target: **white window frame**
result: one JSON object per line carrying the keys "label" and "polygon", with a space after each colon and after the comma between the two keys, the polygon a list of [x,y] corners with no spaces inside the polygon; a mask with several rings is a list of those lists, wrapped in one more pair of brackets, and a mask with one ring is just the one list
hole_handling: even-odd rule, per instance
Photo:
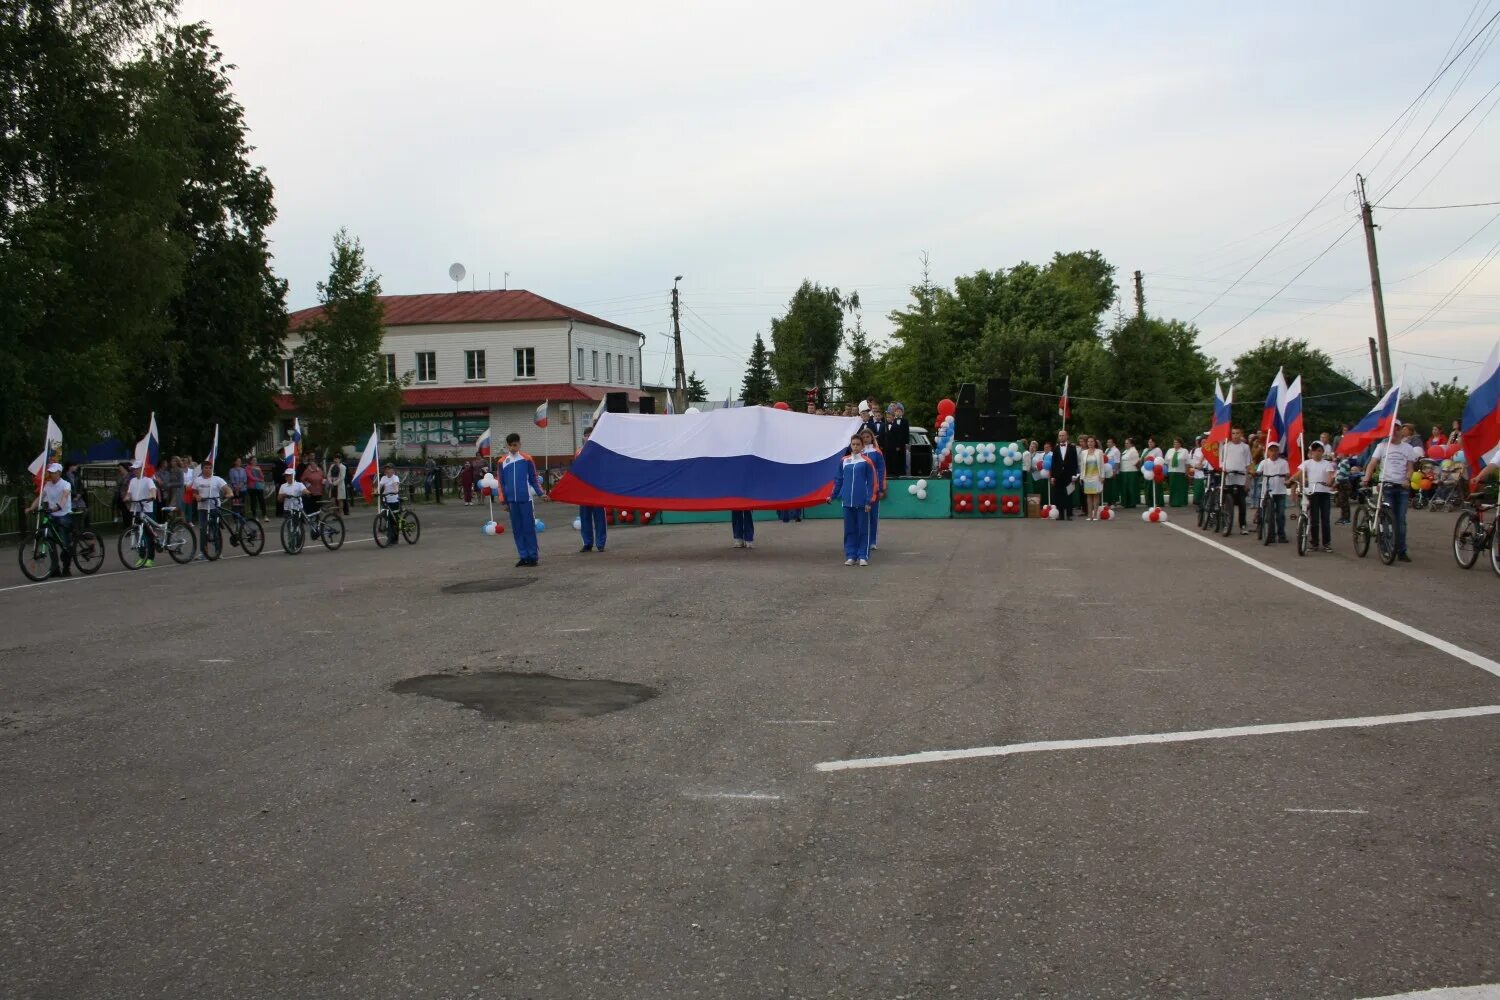
{"label": "white window frame", "polygon": [[628,376],[626,384],[631,386],[635,385],[635,356],[627,356],[628,372]]}
{"label": "white window frame", "polygon": [[606,352],[605,357],[605,383],[614,382],[614,354]]}
{"label": "white window frame", "polygon": [[[416,367],[416,382],[421,383],[432,383],[438,381],[435,351],[416,351],[415,355]],[[424,378],[424,358],[428,360],[427,371]]]}
{"label": "white window frame", "polygon": [[513,352],[515,376],[516,380],[534,380],[536,376],[536,347],[516,347]]}
{"label": "white window frame", "polygon": [[394,383],[399,381],[396,362],[396,355],[393,353],[382,353],[384,374],[388,382]]}
{"label": "white window frame", "polygon": [[293,357],[284,357],[281,362],[281,370],[280,377],[282,387],[287,390],[291,390],[294,385],[295,367]]}
{"label": "white window frame", "polygon": [[465,350],[465,381],[470,382],[482,382],[487,381],[487,366],[486,351],[483,349]]}
{"label": "white window frame", "polygon": [[591,352],[591,366],[590,381],[595,382],[599,382],[599,352],[595,350]]}
{"label": "white window frame", "polygon": [[582,347],[577,347],[577,364],[576,379],[580,381],[584,379],[585,363],[585,349]]}

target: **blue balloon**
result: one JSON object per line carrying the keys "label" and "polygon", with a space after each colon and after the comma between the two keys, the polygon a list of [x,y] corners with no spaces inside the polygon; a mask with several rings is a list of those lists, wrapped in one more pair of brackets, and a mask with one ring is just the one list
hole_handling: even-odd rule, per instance
{"label": "blue balloon", "polygon": [[987,470],[980,475],[979,484],[980,488],[993,488],[996,483],[996,478],[994,472]]}
{"label": "blue balloon", "polygon": [[1048,470],[1052,469],[1053,459],[1053,453],[1046,453],[1043,458],[1043,469]]}
{"label": "blue balloon", "polygon": [[540,533],[545,531],[545,524],[542,520],[538,519],[535,522],[535,530]]}
{"label": "blue balloon", "polygon": [[1018,489],[1021,485],[1021,472],[1012,470],[1004,473],[1002,483],[1003,488],[1008,489]]}

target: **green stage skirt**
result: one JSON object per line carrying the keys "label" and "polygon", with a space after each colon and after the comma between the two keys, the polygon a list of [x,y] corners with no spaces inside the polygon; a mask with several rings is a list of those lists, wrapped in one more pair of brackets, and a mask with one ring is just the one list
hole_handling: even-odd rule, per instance
{"label": "green stage skirt", "polygon": [[1111,505],[1119,503],[1121,490],[1119,477],[1118,474],[1103,481],[1103,502]]}
{"label": "green stage skirt", "polygon": [[1206,488],[1207,478],[1195,478],[1192,482],[1192,496],[1194,504],[1198,507],[1202,505]]}
{"label": "green stage skirt", "polygon": [[1188,478],[1186,473],[1173,472],[1168,475],[1168,487],[1169,503],[1171,507],[1183,507],[1187,505],[1188,491]]}
{"label": "green stage skirt", "polygon": [[1120,480],[1120,486],[1122,498],[1122,507],[1129,509],[1136,508],[1140,502],[1141,494],[1141,475],[1139,471],[1131,471],[1129,472],[1121,472],[1116,478]]}

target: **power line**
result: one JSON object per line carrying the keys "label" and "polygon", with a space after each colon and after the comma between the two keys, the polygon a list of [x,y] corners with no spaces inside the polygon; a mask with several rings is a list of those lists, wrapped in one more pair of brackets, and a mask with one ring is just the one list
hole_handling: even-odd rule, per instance
{"label": "power line", "polygon": [[1447,297],[1432,306],[1424,316],[1412,322],[1392,339],[1396,339],[1415,331],[1443,309],[1465,288],[1476,279],[1500,254],[1500,241],[1497,241],[1486,253],[1454,287]]}
{"label": "power line", "polygon": [[1486,99],[1500,87],[1500,79],[1480,97],[1482,98],[1473,105],[1404,173],[1379,196],[1381,200],[1385,199],[1443,143]]}
{"label": "power line", "polygon": [[1423,210],[1438,210],[1480,207],[1488,207],[1500,205],[1500,200],[1483,202],[1440,205],[1433,205],[1419,206],[1411,205],[1401,206],[1373,205],[1372,207],[1390,211]]}

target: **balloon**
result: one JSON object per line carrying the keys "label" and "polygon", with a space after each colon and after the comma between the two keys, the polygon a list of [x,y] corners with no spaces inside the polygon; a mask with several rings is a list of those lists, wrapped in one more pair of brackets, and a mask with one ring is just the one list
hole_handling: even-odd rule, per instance
{"label": "balloon", "polygon": [[1099,512],[1099,516],[1100,520],[1108,521],[1115,517],[1114,511],[1108,507],[1103,507]]}
{"label": "balloon", "polygon": [[504,533],[506,529],[504,524],[495,523],[495,527],[494,534],[499,535]]}
{"label": "balloon", "polygon": [[685,414],[698,414],[702,411],[697,407],[691,406],[684,410]]}
{"label": "balloon", "polygon": [[1046,480],[1050,478],[1050,473],[1049,469],[1045,468],[1036,473],[1036,478],[1040,480]]}
{"label": "balloon", "polygon": [[1054,506],[1048,508],[1048,518],[1054,520],[1060,519],[1060,509]]}
{"label": "balloon", "polygon": [[494,535],[496,526],[495,522],[491,521],[482,525],[482,533],[486,535]]}
{"label": "balloon", "polygon": [[544,522],[538,518],[535,522],[535,528],[536,532],[540,533],[544,532],[546,527]]}
{"label": "balloon", "polygon": [[1020,489],[1022,483],[1021,473],[1017,470],[1007,470],[1001,478],[1001,487],[1008,490]]}
{"label": "balloon", "polygon": [[979,488],[990,489],[996,487],[997,479],[995,473],[990,470],[984,470],[979,477]]}
{"label": "balloon", "polygon": [[575,518],[572,522],[572,526],[574,530],[581,530],[582,523],[581,518]]}
{"label": "balloon", "polygon": [[918,490],[923,490],[927,489],[928,485],[928,481],[925,479],[919,479],[916,484]]}
{"label": "balloon", "polygon": [[943,398],[937,402],[936,411],[939,417],[948,417],[956,412],[956,405],[952,399],[948,398]]}
{"label": "balloon", "polygon": [[915,483],[908,486],[908,493],[912,495],[916,495],[919,491],[919,486]]}
{"label": "balloon", "polygon": [[1158,519],[1160,523],[1165,523],[1169,520],[1167,510],[1158,508]]}
{"label": "balloon", "polygon": [[1045,470],[1051,470],[1054,456],[1050,453],[1046,453],[1043,457],[1042,464],[1042,468]]}
{"label": "balloon", "polygon": [[966,470],[961,470],[954,473],[953,482],[955,486],[963,488],[970,488],[973,484],[973,474]]}
{"label": "balloon", "polygon": [[1016,496],[1013,495],[1002,498],[1001,505],[1002,512],[1009,515],[1013,515],[1019,512],[1020,508],[1020,499]]}
{"label": "balloon", "polygon": [[926,500],[928,496],[928,491],[925,489],[919,489],[916,493],[918,500]]}
{"label": "balloon", "polygon": [[[779,401],[774,404],[774,409],[785,410],[790,410],[789,404],[783,401]],[[688,412],[694,412],[696,411],[690,410]]]}

